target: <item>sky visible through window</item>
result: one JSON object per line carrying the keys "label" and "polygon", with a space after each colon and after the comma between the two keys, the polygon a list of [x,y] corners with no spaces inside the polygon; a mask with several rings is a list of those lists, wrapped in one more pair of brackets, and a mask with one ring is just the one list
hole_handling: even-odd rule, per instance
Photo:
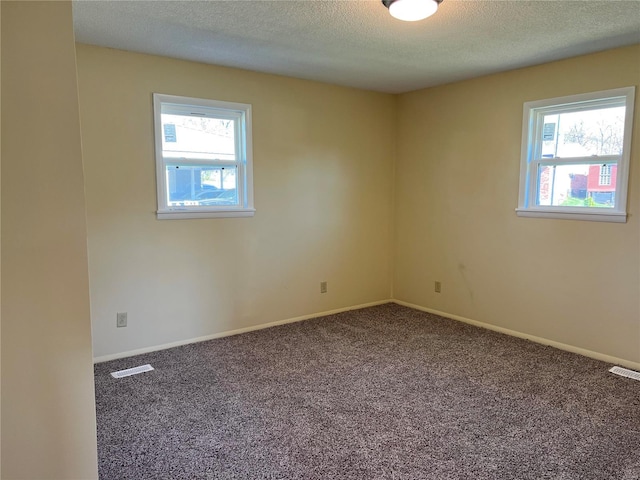
{"label": "sky visible through window", "polygon": [[196,158],[226,160],[235,161],[235,150],[234,121],[230,120],[204,117],[198,117],[182,115],[162,114],[162,121],[163,131],[162,146],[165,157]]}

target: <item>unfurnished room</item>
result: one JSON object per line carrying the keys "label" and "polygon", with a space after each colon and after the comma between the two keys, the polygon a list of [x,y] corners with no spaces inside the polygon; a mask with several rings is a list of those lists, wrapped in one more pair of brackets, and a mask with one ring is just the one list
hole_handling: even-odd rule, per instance
{"label": "unfurnished room", "polygon": [[1,479],[85,480],[210,479],[640,480],[640,107],[640,2],[633,0],[388,0],[0,1],[1,331]]}

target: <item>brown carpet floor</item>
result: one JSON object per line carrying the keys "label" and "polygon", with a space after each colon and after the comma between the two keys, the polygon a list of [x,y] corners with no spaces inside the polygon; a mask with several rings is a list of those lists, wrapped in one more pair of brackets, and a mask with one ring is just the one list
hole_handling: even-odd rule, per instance
{"label": "brown carpet floor", "polygon": [[[640,480],[640,382],[607,373],[611,365],[393,304],[388,304],[95,365],[100,479],[104,480],[145,479],[523,479]],[[156,370],[122,379],[111,378],[110,372],[148,363]]]}

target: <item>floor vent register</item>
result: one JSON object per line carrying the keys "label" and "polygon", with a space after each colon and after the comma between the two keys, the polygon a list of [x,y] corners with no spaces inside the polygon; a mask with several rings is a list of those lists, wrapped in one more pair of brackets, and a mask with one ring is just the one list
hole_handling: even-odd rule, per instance
{"label": "floor vent register", "polygon": [[609,371],[609,372],[625,377],[640,381],[640,372],[638,372],[624,368],[616,366],[613,366]]}
{"label": "floor vent register", "polygon": [[123,370],[112,372],[111,375],[115,378],[121,378],[146,372],[154,370],[152,366],[148,364],[139,366]]}

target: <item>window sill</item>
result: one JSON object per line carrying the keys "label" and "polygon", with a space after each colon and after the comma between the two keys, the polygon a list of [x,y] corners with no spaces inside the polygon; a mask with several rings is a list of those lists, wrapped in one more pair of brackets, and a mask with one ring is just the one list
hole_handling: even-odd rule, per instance
{"label": "window sill", "polygon": [[613,212],[608,211],[606,212],[588,211],[590,212],[568,211],[553,211],[546,209],[517,208],[516,211],[517,216],[522,217],[552,218],[570,220],[594,221],[601,222],[626,223],[627,217],[627,213]]}
{"label": "window sill", "polygon": [[157,211],[157,219],[161,220],[168,219],[184,219],[207,218],[223,218],[246,217],[253,217],[255,214],[255,209],[231,209],[229,210],[200,211],[186,210],[162,210]]}

